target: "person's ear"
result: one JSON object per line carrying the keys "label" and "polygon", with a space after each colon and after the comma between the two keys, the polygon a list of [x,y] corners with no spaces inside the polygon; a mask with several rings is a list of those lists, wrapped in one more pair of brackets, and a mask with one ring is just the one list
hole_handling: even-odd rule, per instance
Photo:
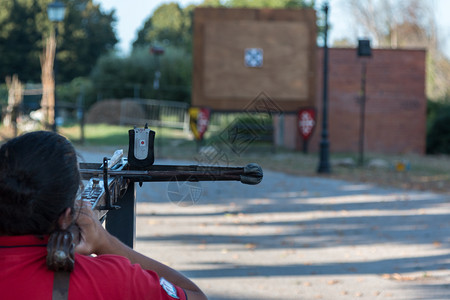
{"label": "person's ear", "polygon": [[60,216],[58,220],[59,228],[63,230],[67,229],[72,223],[73,219],[72,212],[72,210],[69,206]]}

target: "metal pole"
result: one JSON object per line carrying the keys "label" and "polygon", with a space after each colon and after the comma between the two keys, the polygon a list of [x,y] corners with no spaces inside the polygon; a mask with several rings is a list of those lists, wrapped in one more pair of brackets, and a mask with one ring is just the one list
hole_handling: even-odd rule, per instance
{"label": "metal pole", "polygon": [[319,166],[317,172],[320,173],[330,173],[331,169],[329,161],[329,152],[328,129],[328,47],[327,43],[328,21],[328,11],[329,7],[327,1],[324,5],[323,9],[325,13],[325,22],[324,45],[323,76],[323,96],[322,119],[322,129],[320,147],[320,159]]}
{"label": "metal pole", "polygon": [[116,205],[120,206],[120,209],[116,210],[112,210],[108,212],[106,220],[106,228],[110,233],[116,237],[125,244],[132,248],[134,248],[136,227],[135,223],[136,217],[136,202],[135,183],[131,182],[128,187],[126,192],[124,196],[117,201]]}
{"label": "metal pole", "polygon": [[18,127],[17,120],[19,112],[19,106],[15,104],[12,109],[11,115],[11,119],[13,127],[14,137],[17,137],[18,135]]}
{"label": "metal pole", "polygon": [[78,114],[80,125],[80,144],[84,145],[85,139],[85,120],[84,101],[84,86],[83,86],[80,91],[80,94],[78,98],[77,108],[78,110]]}
{"label": "metal pole", "polygon": [[[154,87],[156,91],[156,98],[159,102],[161,97],[160,86],[160,80],[161,76],[159,56],[162,54],[155,53],[156,67],[155,76]],[[161,111],[161,104],[159,103],[157,105],[157,109],[158,131],[160,134],[162,133],[161,126],[162,128]],[[157,150],[158,156],[162,156],[162,140],[161,136],[157,139]]]}
{"label": "metal pole", "polygon": [[361,85],[360,108],[360,134],[359,155],[359,165],[363,167],[364,161],[364,142],[365,120],[365,115],[366,93],[366,74],[367,70],[366,63],[364,60],[362,63]]}
{"label": "metal pole", "polygon": [[55,32],[55,50],[54,65],[53,69],[54,85],[54,120],[52,128],[53,132],[57,132],[57,95],[56,88],[57,64],[57,51],[58,47],[57,46],[58,28],[58,24],[56,23],[54,24]]}

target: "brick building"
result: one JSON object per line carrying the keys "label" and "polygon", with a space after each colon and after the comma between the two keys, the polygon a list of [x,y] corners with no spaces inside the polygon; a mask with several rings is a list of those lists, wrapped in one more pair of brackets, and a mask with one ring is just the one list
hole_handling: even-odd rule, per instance
{"label": "brick building", "polygon": [[[411,153],[424,154],[426,138],[426,116],[425,75],[426,54],[424,50],[373,49],[371,58],[362,58],[357,56],[356,49],[342,48],[329,49],[329,139],[331,152],[355,152],[359,151],[360,131],[360,98],[362,71],[362,59],[366,59],[366,99],[364,151],[368,153],[388,153],[392,154]],[[275,121],[277,143],[292,149],[302,149],[302,140],[297,131],[297,116],[289,113],[284,116],[284,120]],[[317,57],[317,94],[316,105],[318,119],[314,134],[309,142],[309,151],[315,151],[319,150],[320,135],[321,131],[323,66],[323,49],[319,49]]]}

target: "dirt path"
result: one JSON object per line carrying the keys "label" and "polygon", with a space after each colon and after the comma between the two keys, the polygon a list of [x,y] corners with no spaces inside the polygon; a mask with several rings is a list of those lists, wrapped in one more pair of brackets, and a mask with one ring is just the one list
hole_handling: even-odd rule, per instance
{"label": "dirt path", "polygon": [[[426,299],[450,299],[450,201],[448,196],[424,192],[412,192],[396,189],[383,189],[367,184],[357,184],[332,179],[300,177],[274,172],[265,172],[264,181],[258,186],[248,186],[235,182],[217,182],[190,184],[147,183],[141,188],[137,187],[137,238],[136,249],[164,262],[186,274],[201,286],[211,299]],[[85,158],[89,160],[101,158],[101,154],[84,153]],[[158,163],[180,164],[172,160]]]}

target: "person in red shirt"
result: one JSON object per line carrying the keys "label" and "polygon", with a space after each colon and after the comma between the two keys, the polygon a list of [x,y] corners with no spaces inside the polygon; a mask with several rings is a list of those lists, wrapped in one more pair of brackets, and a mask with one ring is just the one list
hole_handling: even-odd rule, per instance
{"label": "person in red shirt", "polygon": [[[191,281],[180,273],[157,261],[141,254],[128,247],[106,231],[94,215],[88,204],[75,201],[81,182],[75,150],[69,141],[56,133],[41,131],[26,134],[5,143],[0,149],[0,271],[0,281],[1,299],[96,299],[177,299],[202,300],[207,299],[203,292]],[[61,284],[60,274],[68,274],[66,284]]]}

